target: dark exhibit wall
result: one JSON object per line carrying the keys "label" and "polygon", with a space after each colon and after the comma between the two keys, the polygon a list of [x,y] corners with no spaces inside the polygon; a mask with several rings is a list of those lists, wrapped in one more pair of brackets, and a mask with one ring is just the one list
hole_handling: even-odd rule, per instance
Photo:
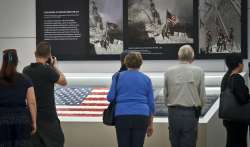
{"label": "dark exhibit wall", "polygon": [[51,42],[52,47],[52,51],[53,55],[57,56],[59,60],[81,60],[90,54],[90,50],[86,50],[89,46],[88,40],[89,36],[87,32],[88,30],[88,3],[84,1],[80,0],[73,0],[69,2],[68,0],[37,0],[37,10],[36,8],[37,14],[36,20],[37,22],[37,43],[43,40]]}
{"label": "dark exhibit wall", "polygon": [[223,58],[226,54],[235,53],[240,53],[247,58],[247,33],[240,32],[247,32],[247,0],[241,0],[230,1],[226,0],[137,0],[74,0],[70,1],[64,0],[56,0],[52,1],[46,0],[37,0],[37,42],[42,40],[49,41],[52,45],[52,53],[61,60],[111,60],[118,59],[120,53],[124,50],[130,50],[142,52],[144,59],[153,60],[164,60],[177,59],[177,53],[180,46],[184,44],[190,44],[196,49],[196,57],[200,59],[214,59]]}

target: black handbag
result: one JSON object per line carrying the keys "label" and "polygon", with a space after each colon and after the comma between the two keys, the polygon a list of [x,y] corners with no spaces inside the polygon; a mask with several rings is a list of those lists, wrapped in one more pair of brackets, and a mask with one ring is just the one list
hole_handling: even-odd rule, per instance
{"label": "black handbag", "polygon": [[230,85],[230,82],[227,83],[229,83],[225,90],[221,93],[220,98],[219,112],[219,116],[221,119],[235,121],[245,122],[249,122],[250,120],[250,103],[242,105],[239,104],[234,94]]}
{"label": "black handbag", "polygon": [[116,76],[115,89],[115,93],[114,100],[111,102],[110,103],[107,109],[104,110],[103,115],[103,124],[110,126],[114,126],[115,124],[115,108],[116,104],[117,90],[117,85],[119,77],[119,71]]}

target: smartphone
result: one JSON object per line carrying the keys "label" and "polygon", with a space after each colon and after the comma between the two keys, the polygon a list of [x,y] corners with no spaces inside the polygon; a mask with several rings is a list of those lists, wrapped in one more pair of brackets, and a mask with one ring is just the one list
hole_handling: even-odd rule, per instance
{"label": "smartphone", "polygon": [[51,58],[49,58],[46,62],[47,64],[51,64]]}
{"label": "smartphone", "polygon": [[51,56],[47,61],[46,63],[50,65],[53,65],[54,63],[55,56]]}

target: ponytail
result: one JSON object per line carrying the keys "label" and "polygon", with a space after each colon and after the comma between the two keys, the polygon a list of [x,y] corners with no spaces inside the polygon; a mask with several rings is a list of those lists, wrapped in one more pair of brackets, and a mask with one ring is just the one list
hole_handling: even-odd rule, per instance
{"label": "ponytail", "polygon": [[17,75],[17,71],[16,68],[18,63],[18,59],[17,54],[15,49],[8,49],[3,51],[3,59],[2,66],[0,72],[0,83],[6,85],[6,84],[10,84],[14,83],[16,75]]}

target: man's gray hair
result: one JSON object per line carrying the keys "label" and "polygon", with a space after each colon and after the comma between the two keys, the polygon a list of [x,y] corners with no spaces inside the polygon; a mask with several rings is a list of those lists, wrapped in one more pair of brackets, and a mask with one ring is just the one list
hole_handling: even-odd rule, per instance
{"label": "man's gray hair", "polygon": [[193,48],[189,45],[184,45],[182,46],[181,46],[178,52],[178,56],[179,60],[184,61],[192,61],[194,58],[194,52]]}

